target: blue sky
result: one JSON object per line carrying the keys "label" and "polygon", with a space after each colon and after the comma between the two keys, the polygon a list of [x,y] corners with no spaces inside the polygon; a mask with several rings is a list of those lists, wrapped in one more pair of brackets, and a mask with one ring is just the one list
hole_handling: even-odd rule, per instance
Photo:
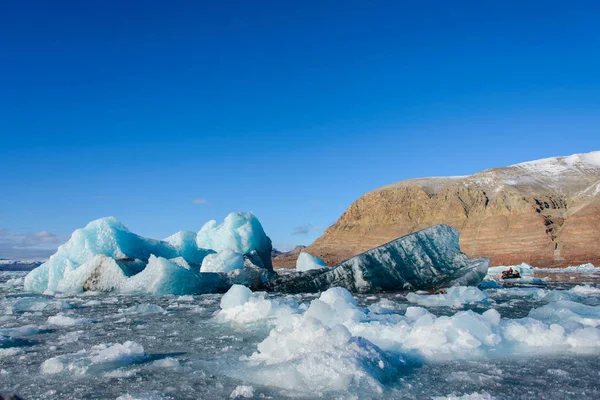
{"label": "blue sky", "polygon": [[600,2],[488,1],[303,1],[141,2],[123,1],[10,1],[0,4],[0,257],[38,257],[92,219],[114,214],[135,233],[160,238],[182,229],[198,231],[207,219],[221,220],[229,211],[255,211],[276,245],[310,244],[362,193],[397,180],[432,175],[461,175],[528,160],[600,149]]}

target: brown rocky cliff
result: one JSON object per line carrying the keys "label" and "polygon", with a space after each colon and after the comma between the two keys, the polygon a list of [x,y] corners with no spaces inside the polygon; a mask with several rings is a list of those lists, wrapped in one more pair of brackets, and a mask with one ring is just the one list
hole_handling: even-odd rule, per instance
{"label": "brown rocky cliff", "polygon": [[311,254],[320,257],[330,266],[366,250],[401,236],[437,224],[446,223],[461,231],[461,249],[472,257],[489,256],[493,265],[508,265],[526,262],[539,267],[556,267],[590,262],[600,265],[600,152],[566,157],[560,157],[489,170],[468,177],[428,178],[403,181],[366,193],[351,205],[335,224],[328,228],[322,236],[305,250]]}

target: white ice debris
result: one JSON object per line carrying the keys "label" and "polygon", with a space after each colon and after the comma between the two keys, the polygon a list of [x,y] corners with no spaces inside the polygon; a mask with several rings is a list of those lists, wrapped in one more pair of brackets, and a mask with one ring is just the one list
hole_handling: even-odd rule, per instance
{"label": "white ice debris", "polygon": [[446,293],[427,295],[422,295],[414,293],[409,293],[406,297],[408,301],[426,307],[441,307],[439,306],[454,307],[458,308],[466,304],[480,303],[487,300],[488,296],[482,291],[475,287],[458,286],[447,289]]}
{"label": "white ice debris", "polygon": [[318,257],[310,255],[310,254],[305,252],[301,252],[298,257],[296,264],[296,271],[306,271],[316,269],[326,268],[327,266],[323,260]]}
{"label": "white ice debris", "polygon": [[596,267],[592,263],[588,263],[577,266],[569,266],[565,268],[536,268],[537,270],[542,271],[557,273],[590,273],[594,274],[596,273],[600,273],[600,268]]}
{"label": "white ice debris", "polygon": [[478,392],[466,394],[461,395],[451,394],[445,397],[433,397],[432,400],[493,400],[494,398],[489,393],[485,392]]}
{"label": "white ice debris", "polygon": [[154,314],[158,313],[162,314],[166,314],[167,312],[165,309],[155,304],[144,303],[120,310],[123,314]]}
{"label": "white ice debris", "polygon": [[230,395],[231,400],[232,399],[245,398],[253,398],[254,396],[254,388],[251,386],[243,385],[239,385],[234,389]]}
{"label": "white ice debris", "polygon": [[229,321],[244,324],[270,320],[287,317],[296,312],[295,308],[291,307],[286,303],[276,300],[267,298],[265,293],[253,293],[246,287],[242,285],[233,285],[229,290],[222,298],[220,305],[221,309],[217,316],[220,321]]}
{"label": "white ice debris", "polygon": [[581,295],[600,295],[600,288],[598,287],[587,285],[578,285],[570,289],[570,292]]}
{"label": "white ice debris", "polygon": [[91,371],[100,371],[114,369],[142,361],[145,357],[144,348],[139,344],[132,341],[126,341],[125,343],[112,345],[104,344],[94,346],[89,350],[84,349],[76,353],[68,354],[50,358],[43,362],[40,368],[42,373],[49,374],[67,373],[71,375],[84,375]]}
{"label": "white ice debris", "polygon": [[[344,288],[332,288],[322,293],[319,299],[314,299],[304,314],[301,307],[290,308],[284,313],[277,313],[278,302],[254,294],[240,286],[234,288],[223,298],[222,309],[217,318],[244,323],[251,323],[268,317],[274,326],[267,338],[257,346],[257,352],[247,358],[243,376],[256,383],[276,386],[291,390],[321,392],[347,390],[361,386],[379,389],[387,374],[401,367],[403,357],[430,361],[479,358],[500,356],[507,357],[525,354],[543,354],[568,352],[595,354],[600,353],[600,306],[591,306],[563,300],[532,310],[527,317],[518,319],[502,319],[498,311],[491,309],[481,314],[471,311],[461,311],[449,316],[437,316],[420,307],[408,307],[404,314],[370,311],[358,307],[355,298]],[[418,301],[439,305],[459,305],[468,302],[486,300],[485,294],[474,288],[457,288],[446,297],[430,296],[418,296]]]}
{"label": "white ice debris", "polygon": [[76,318],[70,317],[66,315],[60,314],[56,314],[58,315],[48,317],[48,323],[53,325],[62,326],[72,326],[88,324],[91,322],[88,318]]}

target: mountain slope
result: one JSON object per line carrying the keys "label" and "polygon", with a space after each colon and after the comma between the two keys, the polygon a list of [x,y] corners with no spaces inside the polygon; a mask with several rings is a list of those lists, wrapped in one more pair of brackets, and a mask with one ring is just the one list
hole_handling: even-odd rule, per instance
{"label": "mountain slope", "polygon": [[564,157],[556,157],[487,170],[470,176],[422,178],[402,181],[376,189],[360,197],[346,211],[323,235],[307,248],[308,252],[322,258],[329,264],[334,264],[366,250],[408,233],[440,223],[450,224],[461,232],[461,248],[472,257],[488,256],[494,265],[509,265],[524,261],[540,267],[575,265],[587,262],[600,264],[600,151]]}

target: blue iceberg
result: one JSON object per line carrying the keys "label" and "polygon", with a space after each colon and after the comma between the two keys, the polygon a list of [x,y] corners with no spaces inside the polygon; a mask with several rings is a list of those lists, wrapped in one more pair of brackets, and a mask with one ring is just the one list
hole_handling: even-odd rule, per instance
{"label": "blue iceberg", "polygon": [[[263,282],[268,275],[254,269],[273,271],[270,256],[272,250],[271,241],[266,235],[260,223],[252,212],[230,213],[220,225],[213,220],[206,224],[199,233],[181,231],[163,240],[150,239],[132,233],[114,217],[107,217],[90,222],[86,227],[76,230],[68,241],[57,249],[48,261],[28,274],[24,284],[25,290],[36,292],[74,292],[86,290],[111,290],[155,294],[182,294],[226,290],[231,279],[237,281],[245,277],[256,282]],[[212,261],[210,271],[230,274],[203,274],[200,269],[208,255]],[[253,270],[243,274],[231,272],[240,268]]]}

